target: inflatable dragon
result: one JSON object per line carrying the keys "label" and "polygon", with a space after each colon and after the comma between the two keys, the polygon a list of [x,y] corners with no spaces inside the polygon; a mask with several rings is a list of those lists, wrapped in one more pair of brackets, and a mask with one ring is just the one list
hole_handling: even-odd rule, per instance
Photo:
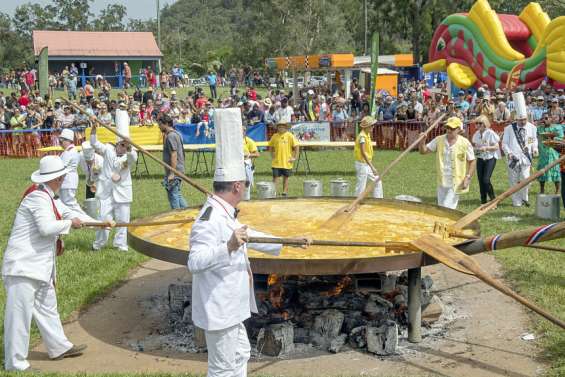
{"label": "inflatable dragon", "polygon": [[485,84],[492,89],[509,87],[520,90],[537,88],[545,79],[554,87],[565,88],[565,15],[551,21],[538,3],[529,3],[519,15],[497,14],[491,8],[487,0],[478,0],[468,13],[450,15],[443,20],[435,32],[429,50],[429,63],[423,66],[425,72],[447,71],[449,77],[455,85],[461,88],[477,87]]}

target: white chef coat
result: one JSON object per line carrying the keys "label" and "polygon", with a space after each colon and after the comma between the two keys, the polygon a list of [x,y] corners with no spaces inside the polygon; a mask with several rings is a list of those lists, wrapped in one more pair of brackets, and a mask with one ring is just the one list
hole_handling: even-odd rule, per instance
{"label": "white chef coat", "polygon": [[[520,165],[526,166],[530,166],[531,162],[526,156],[520,147],[514,131],[512,125],[508,125],[504,130],[502,144],[502,148],[506,156],[510,154],[517,158],[519,161]],[[531,158],[538,155],[538,149],[537,130],[535,126],[528,121],[524,127],[526,131],[524,140],[526,148],[529,152]]]}
{"label": "white chef coat", "polygon": [[81,151],[80,156],[80,161],[79,165],[85,176],[87,182],[97,182],[98,179],[101,173],[102,165],[103,167],[104,158],[100,155],[96,153],[94,155],[94,161],[89,166],[85,159],[83,154]]}
{"label": "white chef coat", "polygon": [[56,207],[64,220],[57,220],[53,210],[51,198],[55,196],[48,186],[44,185],[43,187],[47,192],[36,190],[25,197],[18,208],[12,229],[4,255],[2,270],[2,276],[21,276],[48,283],[53,277],[55,273],[56,239],[60,235],[68,234],[71,227],[71,218],[77,217],[84,221],[96,221],[85,214],[71,211],[59,200],[55,200]]}
{"label": "white chef coat", "polygon": [[[111,197],[115,203],[131,203],[133,199],[131,169],[137,160],[137,154],[134,149],[119,157],[116,154],[115,147],[110,144],[104,144],[98,141],[95,134],[91,134],[90,142],[96,152],[103,156],[103,160],[102,170],[97,184],[96,197],[101,200]],[[114,172],[120,174],[121,179],[117,182],[112,182],[112,175]]]}
{"label": "white chef coat", "polygon": [[493,151],[477,152],[477,158],[485,160],[489,160],[493,158],[500,159],[500,148],[498,148],[500,138],[496,132],[491,129],[486,129],[481,136],[480,130],[476,131],[472,138],[472,143],[477,149],[481,147],[491,147],[495,145],[497,146],[497,150]]}
{"label": "white chef coat", "polygon": [[[192,287],[192,319],[195,325],[207,331],[222,330],[236,325],[249,318],[252,312],[258,312],[253,288],[251,267],[247,254],[247,247],[269,254],[278,255],[283,247],[279,244],[252,244],[244,245],[230,254],[227,247],[227,242],[230,238],[234,230],[239,228],[243,225],[234,217],[235,210],[231,205],[217,196],[208,198],[192,228],[190,236],[190,251],[188,261],[188,267],[193,276]],[[249,236],[266,236],[265,234],[248,229]]]}
{"label": "white chef coat", "polygon": [[60,156],[68,170],[69,170],[65,177],[61,187],[61,189],[77,189],[79,180],[77,169],[79,165],[80,161],[80,155],[75,146],[71,144],[65,150]]}

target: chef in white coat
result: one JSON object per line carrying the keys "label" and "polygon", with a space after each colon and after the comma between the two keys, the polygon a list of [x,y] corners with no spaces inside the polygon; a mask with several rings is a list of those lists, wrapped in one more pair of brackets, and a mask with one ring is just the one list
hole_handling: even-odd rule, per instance
{"label": "chef in white coat", "polygon": [[59,156],[45,156],[40,160],[39,169],[32,174],[31,179],[35,184],[27,189],[17,210],[14,222],[4,255],[2,269],[2,277],[6,291],[6,299],[4,323],[4,344],[5,362],[4,366],[6,370],[26,370],[31,366],[27,360],[32,317],[37,324],[50,359],[59,359],[82,354],[86,345],[75,346],[65,336],[57,308],[57,301],[55,288],[56,270],[55,257],[63,252],[60,237],[69,233],[71,228],[82,228],[82,221],[96,221],[83,214],[77,214],[55,198],[60,189],[69,170]]}
{"label": "chef in white coat", "polygon": [[74,132],[70,129],[66,128],[62,130],[59,139],[60,143],[64,150],[60,156],[68,170],[60,190],[59,196],[61,201],[71,210],[79,212],[81,209],[76,199],[76,191],[77,193],[79,179],[77,170],[80,162],[80,155],[74,144]]}
{"label": "chef in white coat", "polygon": [[[96,124],[93,123],[90,139],[90,143],[96,152],[103,156],[103,163],[101,172],[97,183],[96,196],[100,201],[100,221],[114,221],[118,223],[130,221],[130,208],[133,196],[131,173],[131,169],[135,164],[137,160],[137,153],[131,146],[128,141],[119,139],[115,146],[111,144],[104,144],[97,140],[96,131]],[[128,251],[127,238],[127,228],[117,226],[113,242],[113,246],[121,251]],[[96,232],[96,238],[93,244],[93,250],[98,251],[108,243],[110,229],[101,229]]]}
{"label": "chef in white coat", "polygon": [[[515,111],[515,122],[505,127],[502,142],[502,148],[507,159],[507,166],[509,182],[511,187],[530,176],[532,162],[533,158],[538,156],[538,149],[537,130],[535,126],[528,121],[528,114],[523,92],[513,93],[513,99]],[[514,207],[529,206],[528,195],[529,185],[512,195],[512,203]]]}
{"label": "chef in white coat", "polygon": [[86,141],[81,144],[80,161],[79,165],[85,176],[86,182],[86,199],[95,198],[96,186],[98,179],[100,175],[104,160],[102,156],[96,153],[89,141]]}
{"label": "chef in white coat", "polygon": [[242,201],[245,194],[247,181],[243,158],[243,141],[241,129],[241,114],[239,108],[217,109],[214,116],[214,123],[216,127],[216,167],[213,185],[215,194],[208,198],[192,228],[190,236],[190,249],[188,261],[188,267],[192,275],[192,319],[195,325],[204,330],[208,352],[208,377],[238,377],[247,375],[247,362],[250,356],[250,345],[243,321],[250,317],[252,312],[257,312],[253,284],[253,279],[247,252],[247,247],[277,256],[283,246],[279,244],[245,244],[249,236],[269,236],[250,229],[238,221],[237,216],[238,212],[237,205]]}

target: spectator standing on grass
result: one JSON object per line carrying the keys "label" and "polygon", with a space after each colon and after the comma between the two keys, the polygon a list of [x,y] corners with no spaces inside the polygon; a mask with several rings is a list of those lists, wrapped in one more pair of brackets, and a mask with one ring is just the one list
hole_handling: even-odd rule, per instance
{"label": "spectator standing on grass", "polygon": [[291,106],[288,105],[288,98],[284,97],[281,100],[281,107],[275,111],[274,118],[275,124],[282,123],[291,123],[292,121],[292,116],[294,112]]}
{"label": "spectator standing on grass", "polygon": [[387,96],[385,100],[385,102],[382,107],[379,107],[378,115],[378,119],[381,121],[391,121],[395,119],[396,115],[396,109],[393,102],[393,97],[391,96]]}
{"label": "spectator standing on grass", "polygon": [[217,77],[214,71],[209,71],[207,76],[207,80],[209,85],[210,91],[210,95],[212,99],[216,99],[217,97],[216,87],[217,83]]}
{"label": "spectator standing on grass", "polygon": [[283,189],[282,196],[288,196],[288,184],[289,178],[292,174],[293,162],[299,157],[299,143],[295,136],[289,131],[290,127],[290,124],[285,122],[277,122],[277,133],[272,136],[269,142],[269,147],[272,159],[272,168],[273,180],[275,188],[280,177],[283,177]]}
{"label": "spectator standing on grass", "polygon": [[125,81],[124,84],[124,88],[128,89],[131,85],[132,73],[131,68],[126,61],[123,64],[123,69]]}
{"label": "spectator standing on grass", "polygon": [[74,74],[70,74],[67,80],[67,87],[68,95],[69,99],[76,100],[77,98],[77,78]]}
{"label": "spectator standing on grass", "polygon": [[[554,161],[559,158],[559,153],[553,148],[545,145],[543,142],[551,139],[563,141],[564,135],[563,128],[559,125],[551,123],[551,117],[548,111],[543,116],[537,127],[538,146],[539,156],[537,169],[541,170]],[[540,184],[540,193],[545,194],[545,182],[553,182],[555,186],[555,194],[559,194],[561,189],[561,176],[559,166],[556,166],[537,179]]]}
{"label": "spectator standing on grass", "polygon": [[468,192],[472,176],[475,172],[476,164],[473,148],[470,142],[464,137],[458,134],[462,131],[463,124],[460,118],[454,117],[450,117],[445,124],[446,134],[438,136],[429,143],[425,144],[425,137],[420,143],[419,148],[420,154],[436,153],[437,198],[438,205],[447,208],[456,209],[458,204],[460,194]]}
{"label": "spectator standing on grass", "polygon": [[[361,121],[359,126],[361,129],[356,139],[354,149],[356,177],[356,182],[355,195],[358,196],[366,189],[367,180],[375,181],[378,177],[378,172],[372,163],[373,155],[373,147],[371,137],[372,130],[377,121],[374,117],[366,116]],[[383,198],[383,189],[381,180],[379,180],[374,187],[372,194],[373,198]]]}
{"label": "spectator standing on grass", "polygon": [[478,128],[472,138],[472,142],[477,158],[477,173],[480,191],[481,204],[485,204],[489,200],[493,200],[495,196],[494,188],[491,182],[491,177],[495,168],[497,160],[501,157],[499,148],[500,138],[497,133],[492,130],[488,117],[481,115],[475,120],[475,124]]}
{"label": "spectator standing on grass", "polygon": [[[180,172],[184,174],[184,168],[185,156],[182,137],[174,128],[173,121],[171,117],[167,115],[163,115],[158,120],[159,127],[163,135],[163,161]],[[163,183],[166,190],[171,209],[182,209],[188,207],[187,203],[182,194],[181,189],[181,178],[168,168],[165,168],[165,175]]]}

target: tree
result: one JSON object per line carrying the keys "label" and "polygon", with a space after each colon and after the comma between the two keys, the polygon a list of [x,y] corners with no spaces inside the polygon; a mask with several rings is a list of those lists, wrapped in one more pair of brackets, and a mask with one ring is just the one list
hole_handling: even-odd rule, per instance
{"label": "tree", "polygon": [[122,21],[127,14],[127,9],[124,5],[118,4],[109,4],[106,8],[101,11],[98,18],[94,20],[93,24],[93,28],[98,31],[124,31],[125,27]]}
{"label": "tree", "polygon": [[56,21],[57,17],[57,11],[54,6],[48,5],[44,7],[38,4],[27,3],[16,8],[13,19],[13,24],[15,31],[25,36],[30,37],[33,30],[61,29],[61,25]]}
{"label": "tree", "polygon": [[93,15],[90,11],[90,3],[94,0],[52,0],[53,6],[48,5],[44,8],[50,7],[55,8],[57,12],[57,18],[64,29],[76,31],[88,30],[89,26],[89,20]]}

